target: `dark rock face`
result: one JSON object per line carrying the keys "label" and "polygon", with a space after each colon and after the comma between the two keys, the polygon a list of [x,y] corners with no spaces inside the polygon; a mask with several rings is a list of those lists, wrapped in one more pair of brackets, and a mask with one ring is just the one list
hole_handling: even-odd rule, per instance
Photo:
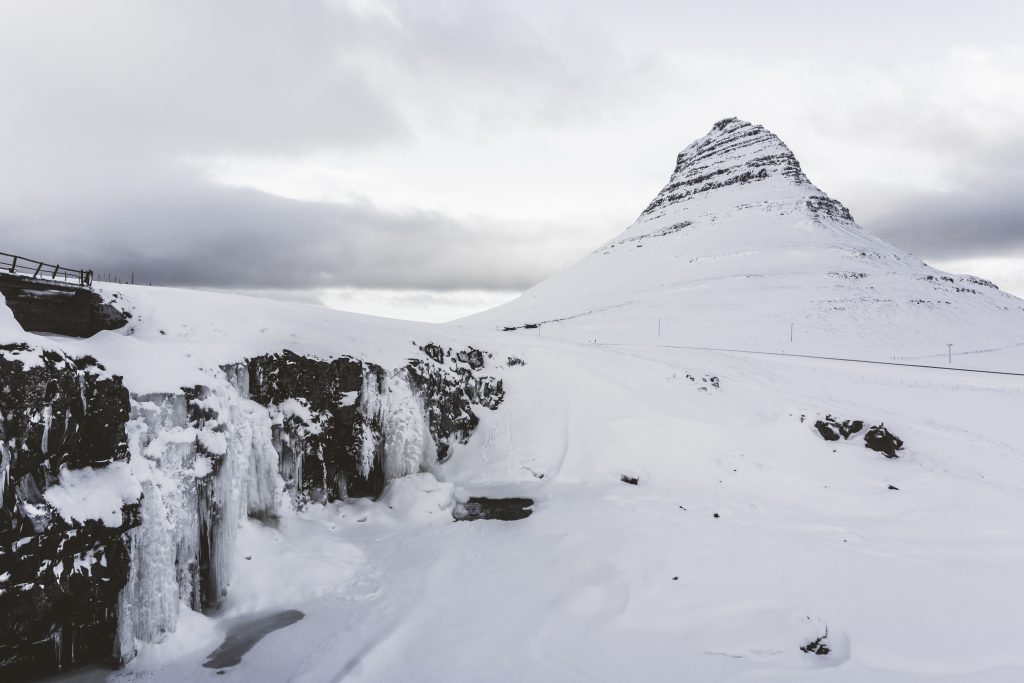
{"label": "dark rock face", "polygon": [[112,330],[122,328],[128,321],[128,315],[97,293],[85,287],[0,273],[0,290],[18,322],[25,331],[51,333],[79,337],[89,337],[102,330]]}
{"label": "dark rock face", "polygon": [[45,491],[58,482],[61,469],[100,468],[129,459],[124,429],[129,413],[129,395],[118,377],[104,377],[93,358],[74,359],[54,352],[43,352],[41,365],[27,360],[35,352],[25,345],[0,346],[0,451],[2,455],[0,527],[0,678],[50,671],[78,662],[110,659],[114,650],[117,599],[129,569],[129,549],[125,532],[140,523],[137,502],[122,507],[122,524],[114,529],[95,521],[67,522],[44,499]]}
{"label": "dark rock face", "polygon": [[885,428],[884,424],[880,424],[869,429],[865,435],[865,446],[869,449],[882,453],[888,458],[892,459],[898,457],[897,452],[903,448],[903,441],[897,436],[891,433]]}
{"label": "dark rock face", "polygon": [[639,484],[639,477],[625,474],[620,476],[620,481],[627,484],[634,485],[634,486]]}
{"label": "dark rock face", "polygon": [[473,373],[475,363],[483,368],[483,357],[480,351],[471,350],[456,354],[456,360],[464,354],[470,367],[457,363],[446,365],[430,356],[430,360],[411,359],[406,367],[410,382],[424,400],[429,430],[437,448],[437,462],[443,462],[449,457],[452,444],[456,442],[465,443],[479,423],[479,419],[474,412],[472,406],[477,405],[493,410],[497,408],[504,398],[503,382],[499,379]]}
{"label": "dark rock face", "polygon": [[816,421],[815,427],[821,436],[828,441],[838,441],[841,437],[845,440],[862,430],[865,424],[860,420],[847,420],[840,422],[831,415],[826,415],[825,419]]}
{"label": "dark rock face", "polygon": [[382,465],[383,439],[376,439],[370,463],[363,463],[366,430],[380,437],[380,420],[361,411],[360,403],[364,396],[364,386],[368,384],[379,390],[384,378],[384,371],[380,366],[346,357],[328,361],[300,356],[288,350],[247,360],[251,399],[266,406],[280,404],[289,399],[300,399],[315,416],[316,425],[305,424],[303,418],[292,415],[285,417],[281,425],[274,427],[274,443],[280,455],[281,471],[287,484],[299,493],[299,499],[323,502],[350,497],[380,496],[386,482]]}
{"label": "dark rock face", "polygon": [[[298,502],[335,500],[348,497],[378,497],[386,484],[384,458],[388,438],[379,406],[373,399],[386,393],[388,376],[381,366],[347,357],[329,361],[304,357],[289,351],[248,359],[249,396],[265,406],[278,406],[291,399],[299,400],[309,415],[282,414],[281,423],[274,425],[274,445],[280,455],[281,473],[289,487],[298,492]],[[432,343],[420,348],[426,357],[413,359],[399,372],[421,401],[428,429],[435,445],[438,463],[448,458],[453,443],[467,441],[479,422],[473,406],[496,409],[504,397],[501,380],[473,372],[485,366],[485,353],[472,348],[454,353]]]}
{"label": "dark rock face", "polygon": [[532,514],[531,508],[534,503],[533,499],[520,497],[506,498],[470,497],[466,502],[456,507],[452,516],[458,521],[471,521],[487,519],[510,521],[524,519]]}

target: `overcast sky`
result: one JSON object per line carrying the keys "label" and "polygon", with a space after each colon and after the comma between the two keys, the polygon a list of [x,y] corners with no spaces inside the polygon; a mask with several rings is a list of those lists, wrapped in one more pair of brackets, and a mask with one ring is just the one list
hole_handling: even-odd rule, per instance
{"label": "overcast sky", "polygon": [[0,250],[163,284],[244,290],[386,315],[443,320],[505,300],[583,255],[630,224],[665,183],[678,151],[724,116],[736,116],[766,125],[790,145],[812,181],[847,205],[861,225],[939,267],[978,274],[1024,296],[1024,2],[924,2],[646,2],[438,0],[166,0],[78,1],[0,0]]}

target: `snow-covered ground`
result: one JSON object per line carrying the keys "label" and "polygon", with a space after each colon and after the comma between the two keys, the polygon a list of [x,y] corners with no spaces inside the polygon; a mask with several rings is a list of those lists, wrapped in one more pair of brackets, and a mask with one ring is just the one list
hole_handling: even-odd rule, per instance
{"label": "snow-covered ground", "polygon": [[[508,375],[508,401],[444,467],[445,485],[426,474],[395,481],[382,502],[351,501],[283,518],[276,529],[246,520],[237,547],[237,570],[223,614],[210,618],[192,614],[164,644],[152,646],[112,680],[470,681],[773,680],[1014,681],[1023,676],[1024,594],[1017,585],[1024,554],[1024,451],[1015,418],[1024,410],[1024,383],[1018,378],[665,349],[597,348],[541,340],[527,350],[527,365]],[[306,618],[266,637],[225,674],[201,666],[234,619],[297,608]],[[866,449],[860,441],[825,443],[810,424],[823,413],[883,422],[907,442],[897,461]],[[522,521],[452,522],[449,509],[457,492],[535,497],[534,515]],[[821,657],[798,650],[827,631],[830,653]],[[721,389],[701,391],[705,374],[718,376]],[[636,487],[618,481],[622,473],[640,477]]]}
{"label": "snow-covered ground", "polygon": [[[425,342],[481,348],[526,364],[488,368],[504,381],[506,398],[443,465],[393,481],[380,501],[354,500],[285,511],[273,524],[243,518],[237,533],[229,592],[220,612],[206,616],[181,608],[175,632],[148,646],[122,671],[85,670],[70,680],[403,681],[1024,681],[1024,591],[1019,587],[1024,551],[1024,377],[939,368],[878,365],[802,357],[793,354],[945,365],[952,345],[954,367],[1024,372],[1024,302],[985,285],[940,273],[868,235],[829,204],[818,214],[806,206],[824,196],[784,160],[761,182],[731,184],[679,199],[669,185],[663,202],[610,245],[506,306],[448,326],[406,323],[275,302],[178,290],[109,286],[134,313],[131,331],[103,332],[88,340],[45,339],[75,355],[92,354],[140,395],[215,380],[221,364],[284,348],[321,358],[346,354],[397,368]],[[719,162],[718,179],[736,176],[749,162],[789,153],[774,137],[751,136],[770,148],[749,154],[725,135],[744,130],[727,122],[690,150],[702,167]],[[813,423],[826,415],[884,425],[906,443],[895,460],[864,447],[863,433],[835,442],[822,440]],[[533,515],[520,521],[452,521],[452,507],[470,494],[534,498]],[[303,617],[263,636],[231,667],[202,666],[227,635],[287,609]],[[694,170],[682,158],[674,182]],[[816,642],[826,654],[801,651]]]}

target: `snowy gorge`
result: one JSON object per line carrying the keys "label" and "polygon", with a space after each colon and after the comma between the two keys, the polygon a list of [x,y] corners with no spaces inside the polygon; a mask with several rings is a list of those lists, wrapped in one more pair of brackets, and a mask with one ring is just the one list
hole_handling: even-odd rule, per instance
{"label": "snowy gorge", "polygon": [[[18,676],[73,667],[70,680],[517,681],[865,681],[1015,681],[1024,675],[1019,568],[1024,555],[1024,441],[1017,425],[1024,403],[1024,302],[975,277],[936,270],[865,231],[842,204],[815,186],[780,137],[758,125],[726,118],[681,152],[667,184],[624,232],[504,306],[441,326],[388,320],[298,304],[195,291],[103,284],[94,288],[128,323],[84,338],[24,332],[12,308],[0,308],[0,432],[2,511],[0,515],[0,668]],[[482,501],[513,498],[530,510],[509,522],[479,514]],[[237,663],[211,656],[227,638],[259,631]]]}

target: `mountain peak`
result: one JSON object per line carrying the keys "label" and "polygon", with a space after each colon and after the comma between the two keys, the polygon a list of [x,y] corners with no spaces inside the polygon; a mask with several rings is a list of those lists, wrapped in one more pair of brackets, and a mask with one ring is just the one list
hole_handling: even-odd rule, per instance
{"label": "mountain peak", "polygon": [[779,137],[761,125],[730,117],[716,122],[708,133],[687,146],[678,156],[675,168],[668,183],[642,213],[641,219],[662,217],[670,208],[687,204],[694,198],[707,197],[724,188],[740,189],[746,186],[757,186],[755,192],[760,196],[784,196],[804,202],[816,213],[822,210],[834,217],[852,220],[847,209],[823,193],[808,180],[794,154]]}

